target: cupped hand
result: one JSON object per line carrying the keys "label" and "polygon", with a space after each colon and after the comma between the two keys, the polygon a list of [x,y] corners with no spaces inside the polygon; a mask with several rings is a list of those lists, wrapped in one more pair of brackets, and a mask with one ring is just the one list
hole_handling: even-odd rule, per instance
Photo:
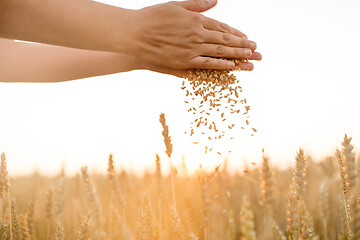
{"label": "cupped hand", "polygon": [[225,24],[204,16],[200,14],[216,5],[216,1],[196,0],[179,2],[170,2],[149,7],[140,10],[134,19],[138,22],[135,32],[135,37],[131,50],[132,54],[146,62],[152,63],[155,66],[159,66],[170,69],[185,69],[192,68],[215,69],[230,69],[234,68],[234,63],[220,58],[229,58],[261,60],[261,53],[254,52],[256,48],[256,43],[247,39],[245,34]]}
{"label": "cupped hand", "polygon": [[[136,58],[136,68],[139,69],[149,70],[155,72],[172,75],[178,77],[183,78],[187,76],[187,69],[177,69],[169,67],[158,65],[154,65],[156,64],[146,62],[138,58]],[[241,62],[240,64],[235,67],[239,67],[242,70],[251,71],[254,69],[254,65],[250,62]],[[257,59],[259,55],[255,54],[255,58],[250,57],[250,60],[259,60]],[[260,59],[261,59],[261,55],[260,54]]]}

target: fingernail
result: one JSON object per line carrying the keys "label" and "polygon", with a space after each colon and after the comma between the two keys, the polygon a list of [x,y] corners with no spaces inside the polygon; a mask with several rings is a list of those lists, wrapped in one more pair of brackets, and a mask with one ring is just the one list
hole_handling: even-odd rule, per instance
{"label": "fingernail", "polygon": [[245,55],[250,56],[251,56],[251,50],[250,49],[246,49],[245,51]]}
{"label": "fingernail", "polygon": [[229,61],[227,65],[228,65],[229,68],[234,68],[235,67],[235,63],[230,61]]}
{"label": "fingernail", "polygon": [[204,2],[206,2],[208,4],[213,4],[217,2],[217,0],[204,0]]}
{"label": "fingernail", "polygon": [[250,45],[251,48],[255,50],[256,48],[257,47],[255,42],[251,42]]}

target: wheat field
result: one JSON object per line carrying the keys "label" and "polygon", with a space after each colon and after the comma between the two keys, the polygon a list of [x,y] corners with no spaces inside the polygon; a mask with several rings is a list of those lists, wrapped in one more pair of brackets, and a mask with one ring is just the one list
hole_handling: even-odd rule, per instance
{"label": "wheat field", "polygon": [[60,168],[58,176],[46,177],[36,173],[27,176],[11,177],[6,168],[6,154],[1,154],[0,203],[0,239],[23,240],[75,239],[84,240],[120,239],[133,240],[229,240],[262,239],[266,240],[301,239],[360,239],[360,205],[357,181],[360,176],[359,160],[355,161],[351,138],[345,135],[341,146],[325,159],[314,162],[304,149],[299,149],[294,160],[294,167],[286,170],[279,170],[271,166],[271,160],[264,151],[261,166],[252,166],[242,172],[230,175],[226,159],[210,173],[200,167],[195,173],[189,173],[185,165],[181,168],[170,167],[170,174],[161,174],[161,164],[166,161],[171,161],[172,147],[171,139],[164,115],[160,115],[160,121],[162,125],[167,158],[161,160],[157,154],[152,160],[157,169],[154,173],[148,172],[140,177],[117,168],[116,157],[110,154],[108,159],[103,159],[104,164],[109,165],[107,174],[91,173],[84,165],[75,176],[68,176]]}

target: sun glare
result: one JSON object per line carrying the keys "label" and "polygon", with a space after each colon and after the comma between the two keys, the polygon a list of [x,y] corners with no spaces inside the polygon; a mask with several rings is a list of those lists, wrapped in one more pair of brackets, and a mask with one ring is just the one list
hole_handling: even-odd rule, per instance
{"label": "sun glare", "polygon": [[223,163],[225,155],[220,155],[216,152],[211,151],[206,153],[204,152],[202,147],[200,147],[197,145],[191,145],[193,146],[189,146],[187,152],[185,153],[185,157],[184,162],[188,173],[192,174],[199,170],[199,166],[202,165],[202,168],[206,171],[212,172],[217,166]]}

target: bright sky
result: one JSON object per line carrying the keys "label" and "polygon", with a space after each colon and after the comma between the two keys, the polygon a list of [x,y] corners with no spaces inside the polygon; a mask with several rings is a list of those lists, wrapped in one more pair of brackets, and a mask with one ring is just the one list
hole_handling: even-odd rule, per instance
{"label": "bright sky", "polygon": [[[259,130],[253,138],[248,134],[241,134],[226,147],[234,150],[229,160],[233,169],[241,169],[245,159],[249,162],[260,162],[263,146],[275,165],[282,167],[292,164],[296,152],[301,145],[307,153],[318,159],[333,153],[336,147],[340,144],[345,133],[353,136],[353,143],[358,151],[360,144],[360,115],[358,111],[360,104],[360,75],[358,69],[360,50],[359,16],[360,2],[356,0],[321,0],[311,1],[265,0],[241,1],[219,0],[219,4],[205,15],[227,23],[247,34],[250,39],[256,41],[264,60],[256,62],[254,71],[237,73],[251,109],[250,114],[253,126]],[[146,168],[153,167],[156,152],[166,161],[160,126],[158,119],[161,112],[166,114],[174,146],[174,163],[179,162],[182,154],[186,153],[188,164],[205,160],[198,156],[198,150],[189,144],[189,140],[184,134],[188,127],[184,94],[180,88],[182,80],[170,76],[144,71],[136,71],[63,83],[49,84],[0,83],[0,151],[6,152],[10,174],[28,173],[36,169],[44,173],[57,173],[64,162],[69,173],[77,172],[82,165],[105,172],[108,154],[112,152],[118,165],[135,172],[141,172]],[[102,2],[126,8],[139,8],[165,1],[133,1],[107,0]],[[210,157],[211,161],[219,162],[220,158]]]}

